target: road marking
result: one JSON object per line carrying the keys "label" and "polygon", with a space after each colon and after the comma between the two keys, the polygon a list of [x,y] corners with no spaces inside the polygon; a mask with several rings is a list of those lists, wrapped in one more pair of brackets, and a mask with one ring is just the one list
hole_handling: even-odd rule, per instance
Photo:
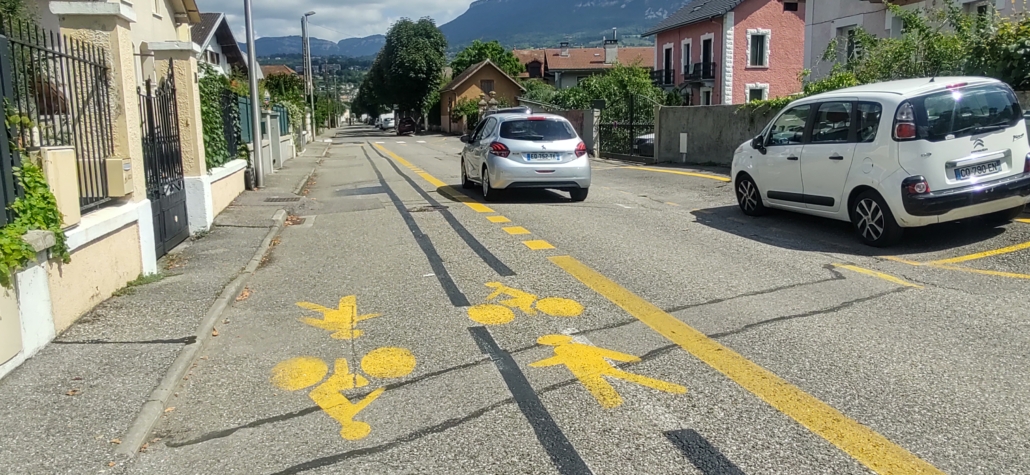
{"label": "road marking", "polygon": [[555,249],[555,247],[548,242],[543,240],[531,240],[527,241],[523,241],[523,244],[527,246],[530,250],[544,250]]}
{"label": "road marking", "polygon": [[509,223],[512,221],[508,218],[504,216],[496,215],[494,216],[488,216],[487,218],[490,222],[495,223]]}
{"label": "road marking", "polygon": [[874,277],[899,285],[912,288],[921,289],[924,287],[904,280],[887,274],[872,270],[852,265],[837,264],[833,264],[833,267],[849,270],[858,273]]}
{"label": "road marking", "polygon": [[676,174],[680,175],[704,178],[725,182],[731,182],[730,178],[723,176],[705,173],[689,172],[674,170],[658,169],[647,167],[628,166],[624,167],[619,167],[619,168],[654,172]]}
{"label": "road marking", "polygon": [[512,226],[508,227],[501,228],[506,232],[511,235],[520,235],[531,234],[530,231],[523,227],[519,226]]}
{"label": "road marking", "polygon": [[839,411],[769,371],[679,320],[570,256],[549,257],[553,263],[660,334],[802,425],[839,448],[861,463],[880,474],[944,474],[941,471],[869,428],[849,418]]}
{"label": "road marking", "polygon": [[633,209],[633,207],[626,205],[618,203],[616,203],[616,205],[626,209]]}
{"label": "road marking", "polygon": [[641,359],[633,355],[589,345],[574,342],[572,337],[567,335],[545,335],[536,340],[540,344],[554,347],[554,356],[531,363],[529,367],[540,368],[561,365],[566,366],[569,370],[591,394],[604,409],[612,409],[622,405],[623,399],[615,389],[604,377],[623,380],[668,393],[683,394],[688,391],[684,386],[627,372],[610,365],[607,360],[631,363],[641,362]]}
{"label": "road marking", "polygon": [[1016,219],[1017,222],[1023,223],[1030,224],[1030,219]]}
{"label": "road marking", "polygon": [[676,203],[671,202],[667,202],[664,204],[677,207],[678,207],[682,206]]}
{"label": "road marking", "polygon": [[915,266],[921,266],[925,264],[918,262],[909,260],[894,256],[883,256],[883,259]]}
{"label": "road marking", "polygon": [[1030,275],[997,271],[961,267],[944,265],[936,265],[932,267],[948,270],[964,272],[985,275],[1030,280]]}
{"label": "road marking", "polygon": [[928,262],[929,265],[945,265],[961,263],[1010,253],[1030,248],[1030,242],[1026,242],[1021,244],[1010,246],[1003,248],[947,259]]}
{"label": "road marking", "polygon": [[383,144],[386,142],[378,141],[374,143],[378,144]]}
{"label": "road marking", "polygon": [[401,141],[396,141],[397,144],[404,144],[407,142]]}
{"label": "road marking", "polygon": [[423,140],[420,140],[418,141],[415,142],[419,144],[423,144],[427,143],[427,142]]}
{"label": "road marking", "polygon": [[[484,325],[501,325],[509,323],[515,319],[514,310],[518,310],[527,315],[534,316],[539,312],[553,317],[578,317],[583,313],[584,309],[583,305],[574,300],[564,298],[552,297],[541,299],[536,295],[506,286],[499,282],[488,282],[486,286],[495,289],[486,299],[487,303],[474,306],[468,309],[468,315],[471,320]],[[510,297],[501,301],[500,296]]]}
{"label": "road marking", "polygon": [[[447,189],[448,185],[425,171],[416,173],[421,177],[438,188],[438,191],[455,200],[461,202],[473,210],[480,213],[492,213],[496,211],[459,193],[452,193]],[[415,165],[382,146],[377,145],[376,147],[393,159],[402,165],[411,169],[417,168]]]}
{"label": "road marking", "polygon": [[301,317],[301,322],[314,327],[333,332],[331,337],[335,339],[348,340],[358,338],[364,333],[356,328],[357,324],[362,321],[381,316],[378,312],[374,314],[358,315],[357,309],[356,296],[352,295],[341,298],[336,309],[324,307],[317,304],[306,302],[298,302],[296,305],[302,308],[322,313],[323,318],[319,319],[308,317]]}

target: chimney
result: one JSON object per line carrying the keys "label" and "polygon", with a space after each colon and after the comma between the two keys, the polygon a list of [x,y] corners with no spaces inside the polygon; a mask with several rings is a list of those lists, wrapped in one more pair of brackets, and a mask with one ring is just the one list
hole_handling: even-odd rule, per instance
{"label": "chimney", "polygon": [[613,64],[617,62],[618,56],[618,40],[616,39],[609,40],[605,38],[604,42],[605,64]]}
{"label": "chimney", "polygon": [[561,42],[560,45],[560,50],[561,48],[560,55],[562,57],[569,57],[569,42]]}

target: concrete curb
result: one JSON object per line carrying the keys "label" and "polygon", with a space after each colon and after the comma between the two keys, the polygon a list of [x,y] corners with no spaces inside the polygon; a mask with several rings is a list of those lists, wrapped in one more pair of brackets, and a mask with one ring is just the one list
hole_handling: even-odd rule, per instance
{"label": "concrete curb", "polygon": [[259,265],[263,257],[271,247],[271,243],[284,226],[287,215],[286,211],[279,209],[272,218],[274,223],[269,230],[254,256],[241,273],[230,283],[226,286],[208,310],[196,334],[196,341],[182,349],[158,385],[143,405],[139,413],[122,438],[122,442],[115,451],[116,455],[131,458],[137,454],[165,410],[167,403],[182,379],[189,370],[210,338],[213,329],[225,310],[233,303]]}
{"label": "concrete curb", "polygon": [[316,168],[312,168],[304,177],[294,188],[292,193],[299,196],[304,187],[316,171]]}

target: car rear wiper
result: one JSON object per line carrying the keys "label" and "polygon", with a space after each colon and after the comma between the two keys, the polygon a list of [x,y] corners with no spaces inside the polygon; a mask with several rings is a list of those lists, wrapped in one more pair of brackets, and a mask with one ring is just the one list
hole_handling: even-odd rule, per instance
{"label": "car rear wiper", "polygon": [[985,126],[973,126],[967,127],[950,133],[956,136],[965,132],[970,131],[975,135],[977,134],[995,131],[999,130],[1003,130],[1009,126],[1008,122],[1003,122]]}

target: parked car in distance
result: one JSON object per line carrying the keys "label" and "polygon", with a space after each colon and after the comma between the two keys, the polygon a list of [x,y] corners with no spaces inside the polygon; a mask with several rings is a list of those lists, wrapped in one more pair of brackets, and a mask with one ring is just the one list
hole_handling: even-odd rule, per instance
{"label": "parked car in distance", "polygon": [[654,144],[655,134],[651,133],[635,137],[633,145],[634,152],[635,152],[642,156],[650,157],[654,157]]}
{"label": "parked car in distance", "polygon": [[409,117],[405,117],[400,120],[397,125],[397,135],[409,134],[409,133],[413,135],[417,133],[419,129],[419,125],[414,119]]}
{"label": "parked car in distance", "polygon": [[517,113],[520,114],[532,114],[532,109],[527,106],[516,106],[518,107],[502,108],[495,111],[487,111],[484,115],[484,117],[497,114]]}
{"label": "parked car in distance", "polygon": [[863,243],[883,248],[901,239],[903,229],[982,216],[996,223],[1008,223],[1021,213],[1030,198],[1030,147],[1024,114],[1011,87],[999,81],[980,77],[940,77],[868,84],[807,97],[791,103],[768,124],[761,134],[735,151],[731,174],[738,203],[745,215],[760,215],[768,208],[777,208],[851,222]]}
{"label": "parked car in distance", "polygon": [[390,117],[383,119],[380,125],[380,129],[384,131],[388,130],[394,127],[395,126],[395,122],[394,118]]}
{"label": "parked car in distance", "polygon": [[591,168],[586,146],[569,121],[562,117],[548,114],[498,113],[484,118],[470,135],[462,136],[461,140],[465,145],[461,154],[462,187],[468,189],[480,186],[487,201],[494,201],[500,198],[500,193],[509,190],[533,188],[547,188],[570,192],[571,200],[577,202],[586,200],[591,182]]}

